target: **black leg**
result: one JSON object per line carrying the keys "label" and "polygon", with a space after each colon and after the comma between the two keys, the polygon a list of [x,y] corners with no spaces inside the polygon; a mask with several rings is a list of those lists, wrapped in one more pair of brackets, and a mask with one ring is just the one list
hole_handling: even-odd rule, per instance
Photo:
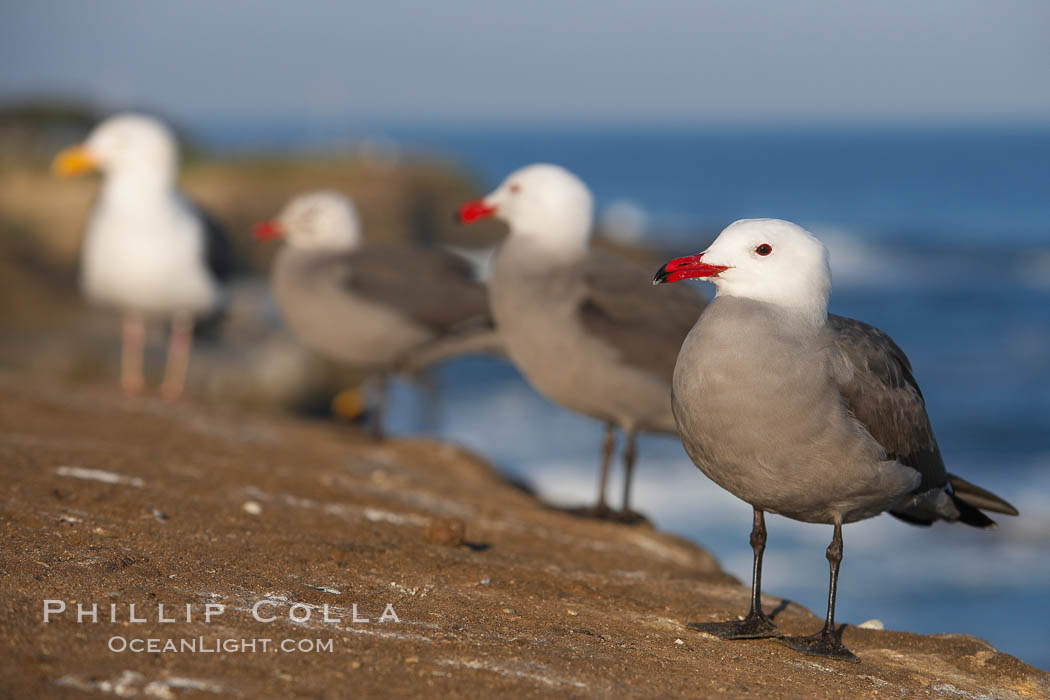
{"label": "black leg", "polygon": [[601,518],[608,517],[610,513],[606,499],[607,484],[610,465],[615,446],[615,427],[613,423],[606,423],[602,446],[597,503],[591,515]]}
{"label": "black leg", "polygon": [[628,521],[633,520],[634,516],[630,508],[630,499],[636,453],[636,431],[633,427],[625,431],[624,470],[624,476],[623,495],[621,513],[621,518]]}
{"label": "black leg", "polygon": [[377,395],[375,403],[374,413],[370,428],[371,437],[376,440],[382,440],[386,438],[385,427],[385,422],[387,409],[389,386],[389,375],[385,372],[381,372],[376,379],[376,391]]}
{"label": "black leg", "polygon": [[767,536],[763,511],[755,507],[753,525],[750,541],[754,554],[752,591],[750,610],[745,619],[706,623],[688,623],[689,628],[727,639],[749,639],[779,637],[780,633],[771,619],[763,613],[761,603],[761,584],[762,562]]}
{"label": "black leg", "polygon": [[420,416],[423,427],[426,432],[436,432],[441,415],[441,406],[440,402],[442,387],[431,370],[425,369],[413,378],[422,396],[420,404]]}
{"label": "black leg", "polygon": [[840,634],[836,634],[834,618],[838,576],[843,554],[842,528],[840,522],[835,522],[833,540],[827,548],[826,554],[830,567],[830,577],[827,616],[824,625],[820,632],[810,636],[781,638],[783,643],[804,654],[851,661],[860,660],[841,643]]}

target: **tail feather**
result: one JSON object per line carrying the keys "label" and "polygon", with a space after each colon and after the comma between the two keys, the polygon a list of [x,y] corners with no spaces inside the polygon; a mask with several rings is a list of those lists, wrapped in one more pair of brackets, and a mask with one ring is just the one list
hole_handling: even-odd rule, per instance
{"label": "tail feather", "polygon": [[958,505],[959,500],[976,509],[980,509],[1014,516],[1018,515],[1017,509],[1000,497],[953,474],[948,474],[948,478],[954,492],[954,499]]}
{"label": "tail feather", "polygon": [[[955,475],[948,474],[949,483],[942,491],[938,489],[920,494],[912,499],[909,503],[902,504],[890,514],[907,523],[926,527],[937,520],[957,521],[977,528],[990,529],[998,525],[982,511],[987,511],[1009,515],[1018,515],[1016,508],[998,496]],[[936,498],[926,498],[935,493]]]}
{"label": "tail feather", "polygon": [[991,519],[980,510],[957,496],[952,496],[953,502],[959,512],[958,521],[971,526],[983,529],[991,529],[997,527],[997,523]]}

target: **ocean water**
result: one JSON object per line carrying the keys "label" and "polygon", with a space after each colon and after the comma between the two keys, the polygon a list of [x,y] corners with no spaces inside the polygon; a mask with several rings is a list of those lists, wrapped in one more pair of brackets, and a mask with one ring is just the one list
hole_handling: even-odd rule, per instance
{"label": "ocean water", "polygon": [[[889,628],[924,633],[975,634],[1035,665],[1050,670],[1050,129],[805,129],[771,130],[617,128],[371,129],[285,125],[231,133],[214,126],[211,141],[232,148],[268,145],[320,147],[365,136],[389,149],[437,152],[461,162],[488,185],[496,185],[508,171],[534,161],[553,161],[573,169],[593,187],[600,210],[615,204],[643,214],[652,243],[681,252],[701,251],[716,232],[736,218],[770,216],[795,220],[822,238],[831,249],[834,284],[830,310],[870,322],[890,333],[912,360],[948,469],[1000,494],[1020,508],[1021,518],[999,517],[1001,528],[988,532],[942,523],[923,530],[883,516],[847,527],[837,618],[854,624],[877,617]],[[466,358],[439,369],[443,408],[436,424],[425,419],[416,390],[397,384],[392,417],[394,432],[429,431],[484,453],[506,472],[533,484],[544,497],[562,503],[587,503],[594,498],[600,426],[543,401],[508,365],[487,358]],[[688,536],[712,551],[730,572],[750,581],[750,507],[717,488],[694,468],[675,438],[645,437],[641,444],[634,504],[660,527]],[[832,529],[771,516],[763,588],[824,613],[827,579],[826,548]],[[610,495],[618,502],[619,483],[614,481]]]}

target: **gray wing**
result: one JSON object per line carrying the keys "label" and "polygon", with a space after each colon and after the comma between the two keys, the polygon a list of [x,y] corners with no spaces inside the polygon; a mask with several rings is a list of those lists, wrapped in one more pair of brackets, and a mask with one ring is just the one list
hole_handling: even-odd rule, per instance
{"label": "gray wing", "polygon": [[904,353],[886,333],[866,323],[836,315],[828,314],[828,326],[832,332],[835,346],[848,364],[847,371],[835,372],[839,387],[852,413],[887,451],[890,457],[917,470],[922,478],[918,492],[946,486],[948,476],[925,407],[924,399],[912,373],[910,362]]}
{"label": "gray wing", "polygon": [[486,290],[476,279],[471,265],[459,256],[442,249],[389,244],[385,245],[367,245],[343,257],[340,261],[347,267],[342,282],[349,290],[362,298],[392,308],[399,313],[438,332],[448,332],[467,325],[490,325]]}
{"label": "gray wing", "polygon": [[686,285],[652,285],[652,275],[614,255],[594,250],[588,257],[581,271],[584,293],[577,310],[581,322],[588,333],[616,349],[625,364],[665,379],[670,382],[681,346],[706,304],[696,290]]}
{"label": "gray wing", "polygon": [[912,524],[927,525],[939,518],[959,521],[978,528],[994,527],[995,523],[983,513],[981,509],[1012,515],[1019,514],[1013,506],[998,496],[946,471],[925,407],[924,400],[912,373],[911,365],[905,354],[886,333],[866,323],[829,314],[828,321],[839,356],[848,366],[836,369],[836,362],[832,365],[839,387],[853,414],[894,459],[917,470],[922,478],[914,494],[927,494],[943,488],[951,503],[927,499],[920,495],[911,503],[902,504],[890,514]]}

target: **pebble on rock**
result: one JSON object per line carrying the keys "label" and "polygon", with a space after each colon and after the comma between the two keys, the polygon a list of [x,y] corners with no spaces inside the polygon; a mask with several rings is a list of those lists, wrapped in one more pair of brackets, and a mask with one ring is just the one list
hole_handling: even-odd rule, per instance
{"label": "pebble on rock", "polygon": [[443,546],[455,547],[463,544],[465,532],[465,525],[463,521],[458,519],[440,519],[434,518],[423,533],[427,542]]}

